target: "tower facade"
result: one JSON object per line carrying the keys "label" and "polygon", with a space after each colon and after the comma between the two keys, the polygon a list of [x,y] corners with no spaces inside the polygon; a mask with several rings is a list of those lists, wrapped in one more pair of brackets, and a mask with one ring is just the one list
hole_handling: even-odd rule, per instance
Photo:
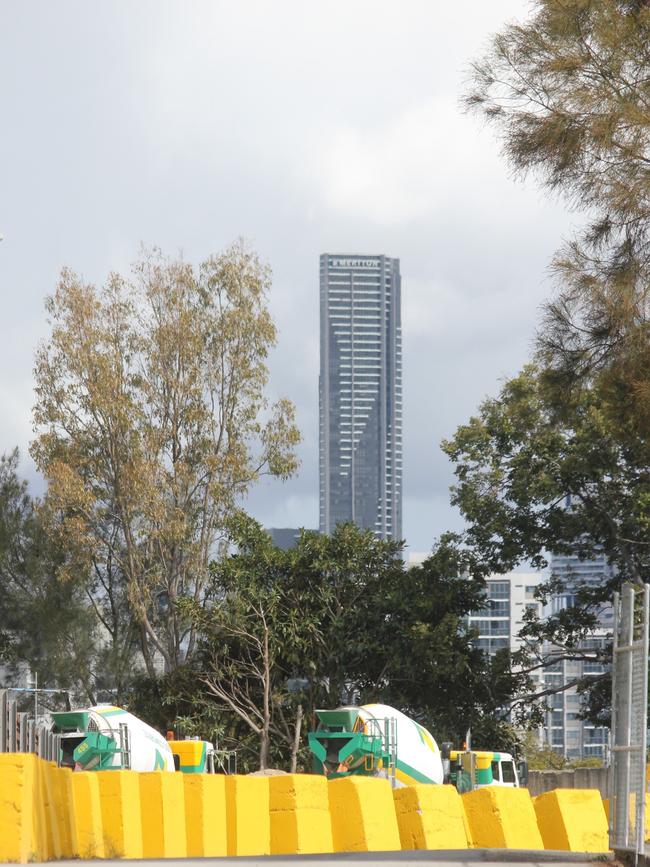
{"label": "tower facade", "polygon": [[320,531],[330,533],[339,522],[351,521],[385,539],[402,539],[402,428],[401,291],[399,260],[381,255],[324,254],[320,256],[320,322],[319,437]]}

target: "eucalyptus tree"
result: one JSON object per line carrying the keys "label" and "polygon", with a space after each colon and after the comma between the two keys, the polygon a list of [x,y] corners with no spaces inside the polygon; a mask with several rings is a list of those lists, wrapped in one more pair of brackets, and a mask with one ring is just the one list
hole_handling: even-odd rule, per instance
{"label": "eucalyptus tree", "polygon": [[270,269],[240,242],[194,267],[180,258],[166,258],[157,250],[144,254],[127,277],[113,272],[102,286],[92,285],[67,268],[47,303],[50,332],[36,354],[35,438],[31,452],[48,485],[43,509],[47,526],[67,554],[57,573],[62,580],[83,573],[105,577],[110,568],[119,569],[124,576],[146,669],[153,676],[158,658],[169,671],[184,663],[195,651],[196,631],[193,622],[182,619],[176,601],[184,596],[202,603],[209,567],[226,520],[249,489],[265,472],[285,479],[297,469],[294,447],[299,440],[292,403],[284,398],[271,405],[266,397],[268,352],[276,343],[276,330],[267,305],[271,282]]}

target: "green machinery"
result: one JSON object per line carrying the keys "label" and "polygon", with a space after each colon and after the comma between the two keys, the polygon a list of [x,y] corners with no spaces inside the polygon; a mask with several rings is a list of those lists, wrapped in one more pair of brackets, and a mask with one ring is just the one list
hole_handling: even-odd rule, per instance
{"label": "green machinery", "polygon": [[57,712],[53,714],[55,731],[59,734],[62,760],[64,765],[81,769],[105,770],[116,766],[130,768],[129,732],[126,724],[118,724],[117,729],[108,734],[102,733],[94,722],[89,711],[82,711]]}
{"label": "green machinery", "polygon": [[360,714],[360,708],[341,708],[333,710],[316,710],[319,723],[318,729],[308,733],[308,743],[313,756],[313,768],[315,773],[324,774],[330,779],[354,774],[377,775],[380,771],[394,782],[397,760],[397,741],[395,719],[364,719]]}

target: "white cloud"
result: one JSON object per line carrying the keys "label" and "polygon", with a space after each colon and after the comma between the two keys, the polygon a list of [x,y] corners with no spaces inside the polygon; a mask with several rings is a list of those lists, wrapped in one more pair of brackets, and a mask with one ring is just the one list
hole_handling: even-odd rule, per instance
{"label": "white cloud", "polygon": [[461,114],[456,102],[448,97],[410,108],[400,113],[387,112],[381,125],[343,126],[321,140],[314,160],[302,168],[302,183],[316,183],[321,199],[336,214],[388,225],[420,220],[445,213],[463,191],[476,182],[489,183],[488,169],[494,165],[494,150],[488,140],[482,150],[475,151],[475,124]]}

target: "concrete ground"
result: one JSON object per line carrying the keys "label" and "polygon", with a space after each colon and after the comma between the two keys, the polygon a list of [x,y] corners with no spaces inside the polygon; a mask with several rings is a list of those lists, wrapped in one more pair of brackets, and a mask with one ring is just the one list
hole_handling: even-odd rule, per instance
{"label": "concrete ground", "polygon": [[[527,867],[536,867],[552,863],[559,867],[575,867],[576,863],[598,865],[606,861],[613,867],[615,863],[612,853],[571,853],[562,851],[538,850],[473,849],[469,850],[379,852],[357,853],[344,853],[301,856],[246,856],[198,859],[176,859],[129,861],[129,864],[139,863],[145,865],[159,864],[163,867],[186,867],[191,864],[219,867],[267,867],[271,865],[286,865],[290,867],[309,867],[314,864],[323,867],[340,867],[344,864],[370,864],[379,863],[386,867],[406,867],[410,865],[435,864],[439,867],[475,867],[479,863],[489,863],[495,867],[517,864]],[[56,867],[83,867],[87,865],[97,865],[96,861],[75,861],[59,861]],[[125,861],[101,860],[101,867],[124,867]]]}

